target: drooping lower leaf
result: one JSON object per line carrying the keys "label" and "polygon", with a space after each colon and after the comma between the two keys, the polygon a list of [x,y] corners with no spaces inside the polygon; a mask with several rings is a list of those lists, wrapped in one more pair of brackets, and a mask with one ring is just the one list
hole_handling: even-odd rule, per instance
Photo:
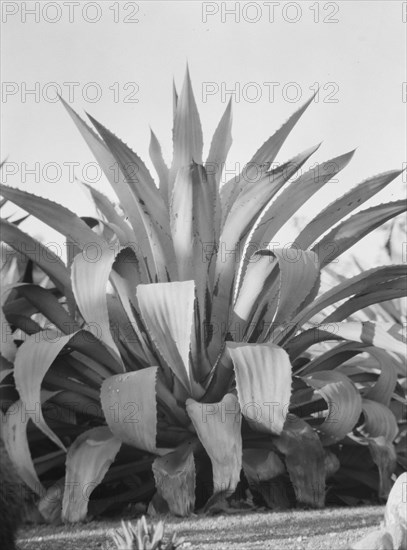
{"label": "drooping lower leaf", "polygon": [[384,500],[388,497],[393,484],[392,477],[396,469],[397,459],[396,451],[393,444],[384,437],[379,435],[378,437],[370,438],[368,440],[369,449],[373,460],[378,467],[380,480],[379,487],[379,497]]}
{"label": "drooping lower leaf", "polygon": [[291,366],[287,353],[281,348],[272,344],[242,344],[227,342],[227,348],[234,365],[239,403],[243,414],[253,429],[267,433],[280,434],[284,424],[285,414],[291,397]]}
{"label": "drooping lower leaf", "polygon": [[187,413],[191,419],[200,440],[208,454],[212,462],[214,494],[221,493],[232,494],[239,481],[242,462],[241,414],[238,400],[234,394],[226,394],[219,403],[200,403],[192,399],[187,399],[186,404]]}
{"label": "drooping lower leaf", "polygon": [[399,432],[396,418],[390,409],[381,403],[367,399],[363,399],[362,402],[363,415],[364,421],[362,425],[358,427],[358,431],[366,437],[374,438],[382,436],[386,441],[393,442]]}
{"label": "drooping lower leaf", "polygon": [[155,459],[152,466],[158,494],[167,502],[170,513],[183,517],[188,515],[194,510],[195,502],[195,466],[192,441],[188,441],[174,451],[163,456]]}
{"label": "drooping lower leaf", "polygon": [[252,492],[260,494],[269,508],[285,509],[289,508],[289,500],[287,494],[287,487],[283,475],[286,471],[284,463],[275,452],[268,449],[254,448],[256,449],[243,449],[243,470]]}
{"label": "drooping lower leaf", "polygon": [[5,413],[1,412],[0,416],[1,420],[1,435],[7,452],[18,474],[24,482],[33,491],[38,494],[43,490],[43,488],[36,471],[34,465],[28,443],[27,434],[28,418],[26,418],[26,413],[25,406],[22,400],[18,400],[11,405]]}
{"label": "drooping lower leaf", "polygon": [[111,431],[117,439],[132,446],[156,454],[165,454],[171,450],[158,449],[156,445],[157,429],[156,376],[157,378],[158,367],[149,367],[133,372],[113,376],[104,381],[101,388],[101,403],[106,420]]}
{"label": "drooping lower leaf", "polygon": [[62,503],[65,483],[65,478],[60,478],[42,493],[37,505],[38,510],[45,521],[49,524],[61,524]]}
{"label": "drooping lower leaf", "polygon": [[255,448],[257,449],[243,449],[243,468],[249,483],[255,483],[261,481],[266,481],[285,473],[286,469],[283,462],[275,452],[268,449]]}
{"label": "drooping lower leaf", "polygon": [[315,508],[320,508],[324,506],[325,496],[325,481],[324,450],[316,432],[303,420],[290,413],[287,416],[283,430],[280,435],[273,440],[277,448],[284,456],[287,469],[296,494],[297,501],[302,504],[309,505]]}
{"label": "drooping lower leaf", "polygon": [[380,369],[380,374],[378,379],[374,385],[364,394],[365,398],[370,400],[379,402],[388,407],[395,388],[397,383],[397,367],[392,356],[382,350],[375,348],[367,348],[367,350],[376,360]]}
{"label": "drooping lower leaf", "polygon": [[340,466],[340,462],[336,454],[331,451],[327,448],[324,448],[324,455],[325,475],[327,480],[331,477],[339,470]]}
{"label": "drooping lower leaf", "polygon": [[106,426],[93,428],[81,434],[71,445],[67,454],[66,463],[65,488],[62,505],[62,519],[71,522],[83,521],[86,517],[90,494],[101,482],[114,459],[121,446],[121,441],[114,436]]}
{"label": "drooping lower leaf", "polygon": [[319,395],[326,401],[328,408],[328,414],[322,424],[318,425],[318,429],[321,433],[321,441],[323,445],[330,445],[342,440],[354,427],[358,421],[362,411],[362,399],[355,385],[344,375],[336,371],[319,371],[303,378],[306,383],[315,389],[315,393]]}

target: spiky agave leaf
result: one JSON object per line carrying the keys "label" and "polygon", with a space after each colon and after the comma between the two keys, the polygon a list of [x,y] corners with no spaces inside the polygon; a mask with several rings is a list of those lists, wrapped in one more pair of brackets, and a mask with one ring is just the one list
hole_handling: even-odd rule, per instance
{"label": "spiky agave leaf", "polygon": [[61,259],[54,251],[37,240],[27,234],[14,224],[2,219],[0,223],[1,239],[18,252],[25,255],[29,259],[37,263],[40,268],[48,275],[56,287],[63,293],[68,295],[71,291],[71,284],[69,272]]}
{"label": "spiky agave leaf", "polygon": [[116,255],[114,250],[109,247],[105,247],[98,250],[97,261],[91,261],[82,254],[76,255],[72,264],[71,271],[73,290],[78,307],[83,317],[90,327],[89,330],[96,329],[98,339],[104,342],[117,360],[120,366],[124,369],[120,355],[112,336],[109,324],[109,319],[106,292],[107,285],[112,268]]}
{"label": "spiky agave leaf", "polygon": [[268,449],[257,448],[253,449],[248,448],[243,450],[243,470],[246,478],[252,491],[261,494],[267,506],[271,508],[288,508],[289,504],[285,489],[286,489],[282,477],[286,472],[286,468],[284,463],[277,453]]}
{"label": "spiky agave leaf", "polygon": [[185,443],[181,444],[175,451],[155,459],[152,466],[158,494],[165,500],[171,513],[181,516],[187,516],[194,511],[195,503],[195,465],[193,452],[197,446],[195,440],[190,440]]}
{"label": "spiky agave leaf", "polygon": [[375,346],[400,355],[403,358],[407,352],[402,342],[398,340],[391,335],[391,331],[393,324],[386,326],[371,322],[349,322],[322,324],[315,328],[309,329],[292,338],[285,346],[292,360],[296,358],[309,347],[319,342],[334,340],[349,340]]}
{"label": "spiky agave leaf", "polygon": [[[318,258],[312,251],[305,251],[293,248],[291,249],[276,249],[272,252],[276,257],[278,264],[278,279],[274,280],[269,291],[269,304],[265,303],[264,297],[258,307],[263,309],[261,318],[263,326],[259,340],[277,342],[280,331],[285,332],[292,321],[294,315],[306,300],[310,293],[319,283],[320,274]],[[255,320],[258,321],[259,315]]]}
{"label": "spiky agave leaf", "polygon": [[406,211],[407,207],[405,200],[400,200],[375,206],[357,213],[335,227],[320,240],[313,248],[317,253],[321,264],[323,267],[328,263],[334,261],[340,255],[369,233],[387,221]]}
{"label": "spiky agave leaf", "polygon": [[179,169],[188,166],[193,163],[202,165],[202,160],[203,138],[201,124],[198,111],[193,92],[189,71],[187,67],[183,86],[181,92],[176,102],[176,108],[174,120],[173,137],[173,157],[169,185],[169,195],[172,196],[174,182]]}
{"label": "spiky agave leaf", "polygon": [[106,144],[109,151],[113,156],[124,178],[125,185],[130,191],[135,200],[148,237],[148,242],[150,246],[155,269],[153,280],[166,281],[176,276],[172,241],[170,236],[168,210],[147,168],[141,158],[117,137],[92,117],[88,115],[93,124],[96,128]]}
{"label": "spiky agave leaf", "polygon": [[151,129],[151,134],[149,151],[150,157],[153,163],[155,169],[159,178],[159,189],[163,199],[166,205],[168,206],[169,196],[168,190],[169,180],[169,170],[164,160],[162,155],[161,146],[154,132]]}
{"label": "spiky agave leaf", "polygon": [[275,439],[275,444],[277,448],[285,457],[285,463],[295,490],[296,496],[299,502],[318,508],[323,507],[325,498],[325,478],[324,455],[323,449],[320,441],[316,433],[308,423],[292,414],[288,414],[286,418],[284,428],[279,437]]}
{"label": "spiky agave leaf", "polygon": [[392,181],[401,174],[401,170],[393,170],[376,175],[365,180],[337,199],[325,208],[310,222],[305,226],[296,238],[296,245],[300,248],[306,248],[313,244],[322,234],[369,199],[386,187]]}
{"label": "spiky agave leaf", "polygon": [[61,234],[66,236],[81,249],[86,248],[90,242],[100,246],[105,242],[94,232],[89,228],[83,220],[66,208],[54,202],[27,192],[0,184],[0,194],[16,204]]}
{"label": "spiky agave leaf", "polygon": [[[244,188],[237,196],[225,221],[220,234],[220,249],[217,256],[215,269],[214,290],[212,298],[211,324],[216,327],[211,340],[208,351],[210,359],[214,361],[227,332],[231,313],[231,305],[234,299],[235,287],[239,282],[236,277],[241,269],[240,265],[245,259],[240,260],[246,240],[263,209],[277,192],[316,150],[318,146],[306,150],[291,161],[278,168],[273,173],[267,173],[257,181],[249,188]],[[260,240],[251,239],[258,249],[263,249],[264,243]]]}
{"label": "spiky agave leaf", "polygon": [[86,519],[89,497],[94,488],[100,483],[114,459],[122,444],[121,440],[115,438],[107,427],[99,427],[90,429],[79,436],[70,447],[67,454],[66,463],[65,489],[62,504],[62,519],[72,523]]}
{"label": "spiky agave leaf", "polygon": [[28,422],[21,422],[21,416],[24,410],[24,404],[22,400],[17,400],[6,413],[1,412],[1,436],[8,454],[14,465],[20,477],[29,488],[36,493],[40,493],[43,488],[33,463],[28,443],[27,434],[27,428]]}
{"label": "spiky agave leaf", "polygon": [[177,282],[146,285],[139,285],[137,289],[137,299],[141,314],[154,345],[165,363],[174,374],[178,382],[183,388],[187,395],[196,395],[201,398],[203,392],[193,375],[190,366],[190,350],[191,334],[194,327],[194,303],[195,297],[193,280]]}
{"label": "spiky agave leaf", "polygon": [[157,449],[157,423],[156,382],[158,367],[149,367],[139,371],[111,377],[104,381],[101,388],[101,402],[107,423],[111,431],[119,440],[138,448],[156,454],[166,454],[169,450]]}
{"label": "spiky agave leaf", "polygon": [[244,417],[252,425],[253,429],[273,434],[280,434],[283,427],[285,414],[290,400],[291,390],[291,367],[288,356],[284,350],[272,344],[261,345],[257,344],[239,344],[227,343],[227,349],[232,359],[235,371],[238,399]]}
{"label": "spiky agave leaf", "polygon": [[327,415],[323,423],[318,425],[318,429],[321,434],[321,442],[325,445],[330,445],[342,440],[354,427],[359,420],[362,410],[362,400],[359,393],[348,377],[336,371],[320,371],[316,373],[303,378],[303,379],[309,386],[313,387],[316,393],[322,396],[328,405]]}
{"label": "spiky agave leaf", "polygon": [[405,266],[401,265],[390,265],[388,266],[383,266],[365,271],[358,275],[348,278],[320,295],[312,302],[305,307],[304,306],[292,321],[299,327],[319,312],[331,305],[344,299],[354,295],[362,291],[369,292],[370,289],[374,289],[379,283],[393,281],[405,274]]}
{"label": "spiky agave leaf", "polygon": [[239,481],[242,462],[241,414],[238,400],[234,394],[226,394],[219,403],[200,403],[190,398],[186,400],[186,407],[199,438],[208,454],[212,462],[214,494],[220,493],[230,495],[234,492]]}
{"label": "spiky agave leaf", "polygon": [[258,150],[253,156],[245,168],[246,172],[246,178],[242,174],[230,180],[222,187],[221,192],[222,209],[224,213],[224,220],[240,191],[244,188],[248,181],[253,181],[250,177],[253,173],[257,174],[258,169],[266,163],[272,164],[285,141],[293,128],[305,111],[309,106],[314,98],[312,97],[291,116]]}

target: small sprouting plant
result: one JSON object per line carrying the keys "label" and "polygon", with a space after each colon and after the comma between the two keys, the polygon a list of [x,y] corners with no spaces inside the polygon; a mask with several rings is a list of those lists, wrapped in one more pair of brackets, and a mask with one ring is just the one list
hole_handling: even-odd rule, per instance
{"label": "small sprouting plant", "polygon": [[116,548],[124,550],[174,550],[181,547],[185,543],[183,539],[177,537],[175,533],[172,535],[171,539],[164,541],[164,534],[165,526],[163,521],[159,521],[156,525],[148,525],[146,518],[143,516],[137,522],[135,526],[129,521],[125,523],[122,519],[121,528],[115,530],[110,533],[112,537]]}

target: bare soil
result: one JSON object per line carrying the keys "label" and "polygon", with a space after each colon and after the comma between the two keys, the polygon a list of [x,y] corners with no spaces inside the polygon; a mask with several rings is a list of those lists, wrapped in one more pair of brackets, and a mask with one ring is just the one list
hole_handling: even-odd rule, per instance
{"label": "bare soil", "polygon": [[[203,516],[196,516],[186,519],[166,518],[166,534],[174,532],[191,544],[184,548],[207,550],[312,550],[335,550],[348,549],[365,534],[379,526],[384,514],[384,506],[367,506],[354,508],[329,508],[318,511],[297,510],[285,512],[251,512],[209,517]],[[54,526],[45,525],[23,528],[19,534],[18,545],[21,550],[89,550],[98,549],[103,550],[112,548],[108,531],[119,526],[120,521],[99,522],[93,521],[85,524]]]}

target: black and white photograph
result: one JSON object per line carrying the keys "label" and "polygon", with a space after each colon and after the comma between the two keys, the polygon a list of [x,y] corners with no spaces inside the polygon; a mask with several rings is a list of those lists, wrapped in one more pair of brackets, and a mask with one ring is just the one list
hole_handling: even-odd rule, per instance
{"label": "black and white photograph", "polygon": [[202,1],[198,0],[1,0],[0,285],[0,548],[11,550],[407,550],[407,0]]}

